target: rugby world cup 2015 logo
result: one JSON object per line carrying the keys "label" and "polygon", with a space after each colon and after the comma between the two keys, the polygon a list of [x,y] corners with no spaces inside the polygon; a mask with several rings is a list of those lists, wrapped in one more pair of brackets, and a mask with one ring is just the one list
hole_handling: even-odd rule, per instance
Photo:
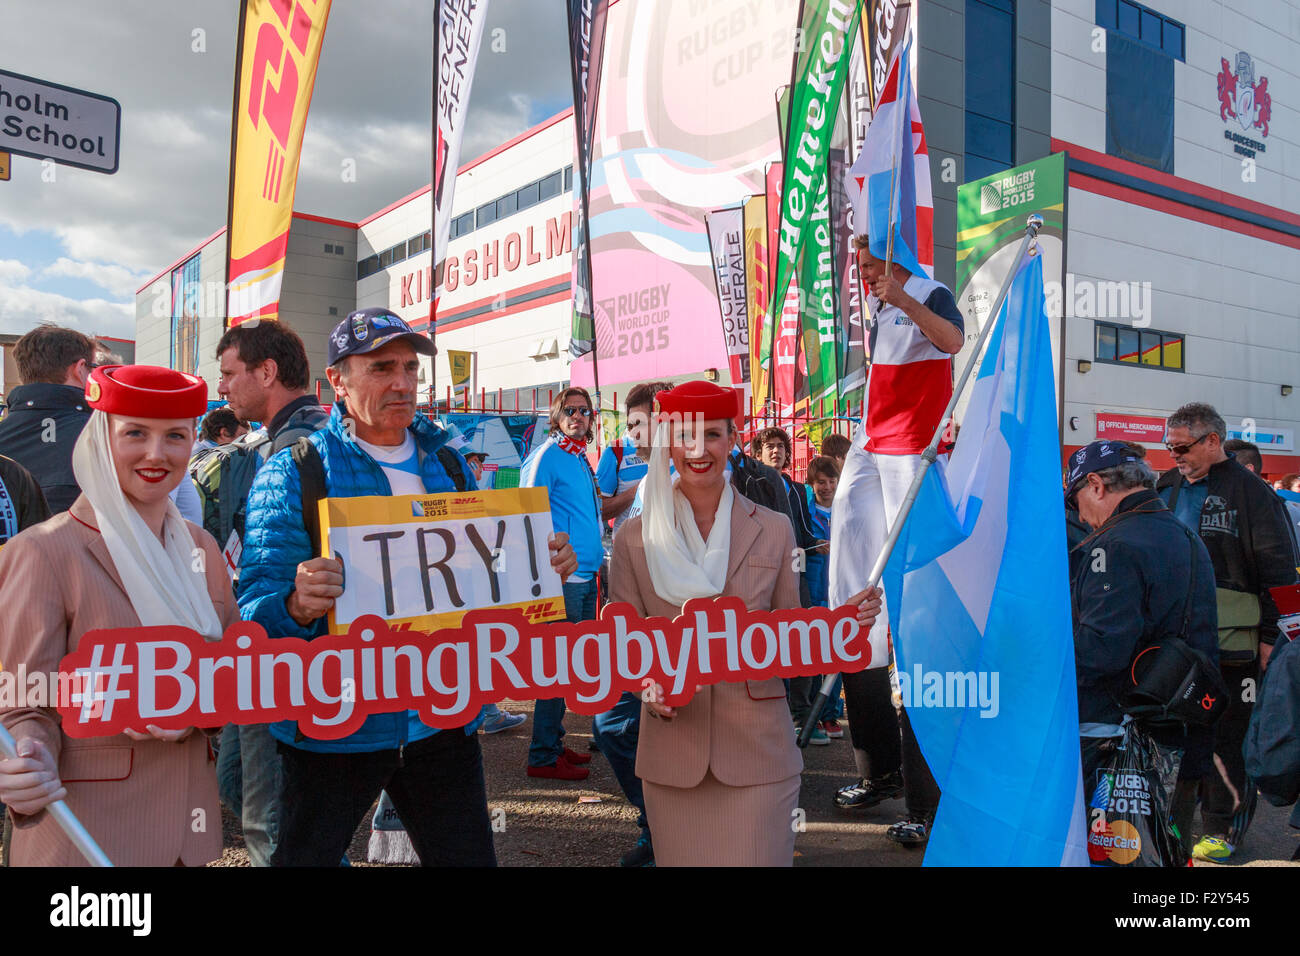
{"label": "rugby world cup 2015 logo", "polygon": [[1236,54],[1235,66],[1226,58],[1221,58],[1221,69],[1217,78],[1221,120],[1230,125],[1234,119],[1243,132],[1258,128],[1260,137],[1267,137],[1271,115],[1271,95],[1268,90],[1268,78],[1263,76],[1256,78],[1256,66],[1250,55],[1243,51]]}

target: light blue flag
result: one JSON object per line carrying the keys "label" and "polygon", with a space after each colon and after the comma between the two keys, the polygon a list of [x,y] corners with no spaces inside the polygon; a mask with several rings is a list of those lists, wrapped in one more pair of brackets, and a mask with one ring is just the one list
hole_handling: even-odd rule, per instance
{"label": "light blue flag", "polygon": [[1021,268],[990,338],[952,459],[929,469],[884,575],[900,685],[913,730],[943,794],[925,856],[925,865],[1087,865],[1064,511],[1050,335],[1044,304],[1041,257],[1034,256]]}

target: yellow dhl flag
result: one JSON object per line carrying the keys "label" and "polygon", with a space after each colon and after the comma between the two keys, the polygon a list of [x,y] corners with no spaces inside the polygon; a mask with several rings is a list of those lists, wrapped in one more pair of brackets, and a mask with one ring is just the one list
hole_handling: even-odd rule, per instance
{"label": "yellow dhl flag", "polygon": [[241,13],[232,134],[228,235],[228,324],[232,326],[251,319],[276,319],[303,135],[331,0],[244,0]]}

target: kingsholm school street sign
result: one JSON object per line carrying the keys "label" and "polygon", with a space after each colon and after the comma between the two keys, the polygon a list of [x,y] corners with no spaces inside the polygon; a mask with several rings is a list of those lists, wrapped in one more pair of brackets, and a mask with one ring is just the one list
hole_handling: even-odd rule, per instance
{"label": "kingsholm school street sign", "polygon": [[112,98],[0,70],[0,151],[53,161],[62,164],[111,174],[117,172],[121,108]]}

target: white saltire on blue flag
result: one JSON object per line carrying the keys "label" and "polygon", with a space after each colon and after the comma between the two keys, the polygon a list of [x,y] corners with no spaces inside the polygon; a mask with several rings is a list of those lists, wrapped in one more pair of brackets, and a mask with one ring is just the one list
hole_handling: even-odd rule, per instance
{"label": "white saltire on blue flag", "polygon": [[1054,378],[1040,256],[1034,256],[1021,268],[989,340],[951,461],[929,469],[884,575],[899,678],[911,726],[943,793],[925,857],[925,865],[1087,865],[1085,815],[1081,778],[1075,674]]}

